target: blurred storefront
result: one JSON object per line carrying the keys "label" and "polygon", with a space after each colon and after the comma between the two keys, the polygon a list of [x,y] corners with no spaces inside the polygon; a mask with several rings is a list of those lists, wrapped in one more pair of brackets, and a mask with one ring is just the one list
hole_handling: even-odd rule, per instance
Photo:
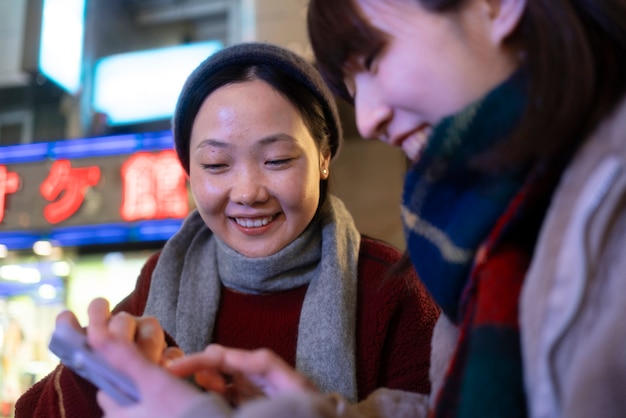
{"label": "blurred storefront", "polygon": [[94,297],[105,297],[114,305],[132,290],[142,265],[178,228],[191,207],[185,175],[172,148],[171,136],[167,131],[0,147],[0,416],[11,416],[15,400],[36,381],[51,371],[58,361],[46,348],[59,311],[69,308],[77,313],[81,323],[86,324],[86,306]]}
{"label": "blurred storefront", "polygon": [[[186,187],[185,177],[174,155],[169,129],[174,103],[186,76],[200,61],[219,48],[243,41],[265,41],[285,46],[311,60],[305,25],[305,0],[0,0],[0,155],[0,417],[12,416],[15,399],[34,382],[50,371],[57,361],[46,348],[58,312],[69,307],[83,317],[87,305],[93,297],[104,296],[114,304],[132,289],[143,261],[175,233],[193,204]],[[359,203],[355,207],[370,207]]]}

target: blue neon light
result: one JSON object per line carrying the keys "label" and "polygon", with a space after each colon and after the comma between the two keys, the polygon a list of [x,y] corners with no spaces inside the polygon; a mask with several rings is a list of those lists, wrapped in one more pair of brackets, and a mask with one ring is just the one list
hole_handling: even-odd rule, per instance
{"label": "blue neon light", "polygon": [[123,243],[128,242],[165,241],[178,231],[184,220],[180,219],[161,220],[142,221],[133,223],[115,223],[57,228],[47,233],[33,231],[23,232],[0,232],[0,243],[7,246],[8,250],[15,250],[30,249],[37,240],[48,240],[61,247],[84,246]]}
{"label": "blue neon light", "polygon": [[0,243],[6,246],[9,250],[18,249],[24,249],[33,247],[34,243],[42,239],[42,234],[38,232],[28,231],[21,231],[19,232],[0,232]]}
{"label": "blue neon light", "polygon": [[97,157],[128,154],[141,151],[151,151],[173,149],[173,140],[170,131],[161,131],[163,132],[143,133],[137,134],[67,140],[19,145],[0,146],[0,164],[15,164],[33,162],[49,159],[67,159]]}
{"label": "blue neon light", "polygon": [[4,146],[0,146],[0,164],[12,164],[34,162],[46,159],[48,156],[49,143],[34,143],[32,144]]}

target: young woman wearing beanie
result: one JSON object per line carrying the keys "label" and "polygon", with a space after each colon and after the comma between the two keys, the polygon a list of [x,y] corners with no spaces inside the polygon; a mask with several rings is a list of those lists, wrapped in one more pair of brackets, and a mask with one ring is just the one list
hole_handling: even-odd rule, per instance
{"label": "young woman wearing beanie", "polygon": [[[414,162],[406,178],[402,211],[412,263],[450,322],[437,323],[433,337],[433,370],[444,375],[434,381],[431,399],[395,391],[369,410],[333,398],[302,395],[307,389],[284,364],[264,353],[242,353],[213,346],[173,367],[180,375],[199,367],[247,374],[273,398],[255,407],[256,416],[278,417],[292,405],[300,416],[437,417],[626,417],[626,329],[624,325],[626,280],[626,0],[310,0],[308,20],[313,49],[322,72],[335,91],[354,104],[360,134],[401,147]],[[116,352],[133,357],[133,351],[116,344]],[[158,388],[156,377],[144,390]]]}
{"label": "young woman wearing beanie", "polygon": [[[206,59],[190,76],[181,93],[173,121],[173,133],[179,160],[188,174],[197,209],[188,216],[180,230],[144,266],[134,292],[113,310],[108,332],[137,341],[146,356],[161,363],[164,346],[161,325],[170,345],[176,344],[185,353],[201,352],[210,342],[245,349],[271,349],[323,392],[336,392],[357,402],[380,386],[427,394],[430,385],[428,375],[431,334],[439,311],[410,268],[397,272],[398,251],[385,243],[360,235],[342,202],[327,191],[332,159],[337,153],[343,136],[334,99],[313,66],[293,53],[270,44],[254,43],[231,46]],[[91,417],[103,414],[96,402],[96,388],[62,365],[33,387],[17,402],[16,417]],[[68,319],[78,327],[70,313],[64,313],[59,320]],[[165,409],[155,416],[169,416]]]}

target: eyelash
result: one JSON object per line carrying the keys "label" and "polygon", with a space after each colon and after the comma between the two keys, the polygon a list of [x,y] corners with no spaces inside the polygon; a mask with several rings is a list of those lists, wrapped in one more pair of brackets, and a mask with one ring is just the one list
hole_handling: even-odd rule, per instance
{"label": "eyelash", "polygon": [[367,56],[365,56],[362,63],[364,67],[367,71],[372,71],[372,68],[375,64],[380,54],[384,47],[385,46],[380,46],[370,52]]}
{"label": "eyelash", "polygon": [[289,163],[294,159],[292,158],[285,158],[287,159],[270,160],[265,163],[272,166],[280,166],[285,165]]}
{"label": "eyelash", "polygon": [[370,71],[374,62],[376,58],[376,53],[375,53],[368,55],[363,61],[363,67],[368,71]]}
{"label": "eyelash", "polygon": [[202,169],[205,170],[213,171],[217,171],[226,167],[228,165],[224,164],[202,164]]}
{"label": "eyelash", "polygon": [[[270,160],[266,161],[266,165],[273,167],[278,167],[286,165],[293,161],[293,158],[285,158],[287,159]],[[207,170],[213,172],[222,171],[229,166],[226,164],[203,164],[202,167],[203,170]]]}

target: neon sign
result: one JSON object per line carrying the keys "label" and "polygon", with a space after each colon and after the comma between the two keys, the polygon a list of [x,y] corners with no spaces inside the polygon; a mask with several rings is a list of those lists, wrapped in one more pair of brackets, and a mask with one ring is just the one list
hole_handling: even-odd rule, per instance
{"label": "neon sign", "polygon": [[19,186],[20,181],[19,177],[17,173],[8,171],[5,166],[0,166],[0,224],[4,218],[5,208],[5,200],[7,195],[16,192]]}
{"label": "neon sign", "polygon": [[139,153],[129,158],[122,167],[123,186],[123,201],[121,209],[121,217],[126,221],[135,221],[141,219],[148,219],[179,218],[184,217],[188,213],[186,183],[185,173],[178,164],[177,156],[172,149],[158,154]]}
{"label": "neon sign", "polygon": [[82,204],[87,187],[96,185],[100,178],[100,170],[98,166],[93,166],[82,168],[72,168],[70,160],[63,160],[54,162],[48,176],[40,186],[40,193],[47,200],[53,202],[45,207],[43,215],[48,222],[56,224],[68,218],[74,214]]}
{"label": "neon sign", "polygon": [[11,249],[27,248],[38,240],[51,240],[62,246],[96,245],[106,243],[165,240],[175,233],[190,209],[186,175],[172,149],[172,139],[169,132],[162,132],[64,141],[0,147],[0,242]]}

